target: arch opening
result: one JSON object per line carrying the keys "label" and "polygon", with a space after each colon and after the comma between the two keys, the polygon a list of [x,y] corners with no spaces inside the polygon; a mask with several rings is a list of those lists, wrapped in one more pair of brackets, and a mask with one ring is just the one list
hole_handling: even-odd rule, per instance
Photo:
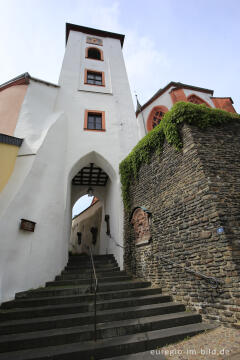
{"label": "arch opening", "polygon": [[[70,241],[71,243],[72,221],[72,209],[78,199],[87,194],[91,187],[92,193],[99,200],[98,204],[92,208],[101,207],[101,222],[98,224],[97,243],[92,247],[94,255],[113,254],[121,267],[123,266],[123,250],[118,244],[123,245],[123,207],[121,195],[121,189],[118,172],[107,159],[97,152],[92,151],[75,160],[69,169],[67,197],[68,201],[67,206],[68,222],[68,250],[71,250]],[[89,223],[88,230],[88,239],[92,238],[89,228],[96,227],[94,223]],[[87,210],[79,217],[84,217],[84,224],[86,225],[85,217],[90,212]],[[78,240],[77,232],[82,232],[75,229],[75,244]],[[82,239],[84,239],[84,235],[81,233]],[[78,248],[77,253],[80,253]]]}
{"label": "arch opening", "polygon": [[103,60],[103,55],[102,50],[99,49],[95,47],[88,47],[86,50],[86,57],[91,59],[98,60]]}
{"label": "arch opening", "polygon": [[[75,254],[89,254],[89,246],[91,246],[94,254],[102,254],[109,253],[110,234],[107,234],[107,226],[105,218],[111,212],[114,195],[114,170],[111,168],[111,177],[105,169],[110,169],[110,165],[106,160],[93,154],[88,154],[85,158],[80,160],[78,169],[77,171],[75,166],[74,175],[71,180],[71,209],[75,208],[74,210],[71,227],[71,233],[69,241],[69,252]],[[76,211],[79,205],[80,200],[80,211]]]}
{"label": "arch opening", "polygon": [[74,205],[72,213],[73,213],[72,221],[71,234],[69,244],[69,253],[74,254],[89,254],[89,246],[91,246],[94,253],[99,253],[100,239],[101,228],[102,222],[102,214],[103,204],[97,197],[90,194],[85,194],[78,199]]}
{"label": "arch opening", "polygon": [[211,107],[207,102],[200,97],[195,94],[192,94],[187,97],[187,101],[198,105],[203,104],[204,104],[209,107]]}

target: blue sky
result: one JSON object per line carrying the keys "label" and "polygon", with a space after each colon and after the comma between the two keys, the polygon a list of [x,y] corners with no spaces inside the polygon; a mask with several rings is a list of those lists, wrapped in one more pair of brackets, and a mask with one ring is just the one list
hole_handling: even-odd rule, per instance
{"label": "blue sky", "polygon": [[240,48],[239,44],[240,32],[240,0],[203,0],[199,1],[181,0],[116,0],[67,0],[0,0],[0,67],[0,84],[24,72],[28,71],[32,75],[56,83],[58,79],[65,46],[65,23],[69,22],[121,33],[126,35],[124,54],[132,92],[137,91],[141,103],[146,102],[151,95],[172,80],[207,88],[213,89],[215,96],[232,96],[236,109],[240,113],[240,103],[238,85],[240,70]]}
{"label": "blue sky", "polygon": [[93,198],[92,196],[84,195],[77,201],[73,207],[72,212],[72,216],[73,218],[76,214],[77,215],[91,205]]}
{"label": "blue sky", "polygon": [[178,81],[188,84],[213,89],[215,96],[231,96],[237,111],[240,112],[239,82],[240,72],[240,48],[239,44],[240,34],[240,0],[203,0],[199,1],[187,0],[87,0],[0,0],[0,84],[24,72],[28,72],[34,76],[57,84],[65,47],[65,23],[69,22],[77,24],[125,34],[126,38],[123,50],[132,93],[137,92],[139,99],[142,104],[148,100],[158,89],[164,87],[169,81]]}

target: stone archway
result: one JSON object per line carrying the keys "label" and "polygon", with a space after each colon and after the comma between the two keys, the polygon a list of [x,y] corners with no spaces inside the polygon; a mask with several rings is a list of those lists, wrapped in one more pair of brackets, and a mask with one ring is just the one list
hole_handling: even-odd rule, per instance
{"label": "stone archway", "polygon": [[[71,209],[73,205],[80,197],[88,192],[89,188],[92,188],[94,196],[98,198],[101,204],[101,223],[96,226],[93,215],[93,223],[87,219],[85,219],[89,229],[98,227],[97,243],[95,247],[95,253],[102,254],[113,253],[121,264],[123,261],[123,256],[122,252],[116,245],[115,241],[122,241],[122,205],[120,185],[117,171],[111,166],[108,161],[99,154],[95,152],[91,152],[83,157],[73,165],[69,175],[69,191],[70,203]],[[105,219],[107,214],[110,218],[109,222],[110,226],[110,233],[107,234],[107,225]]]}

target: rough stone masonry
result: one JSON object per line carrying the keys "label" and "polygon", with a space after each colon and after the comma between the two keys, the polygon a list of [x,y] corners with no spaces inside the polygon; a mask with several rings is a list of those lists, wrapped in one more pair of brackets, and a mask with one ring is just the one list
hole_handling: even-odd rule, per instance
{"label": "rough stone masonry", "polygon": [[[216,320],[240,329],[240,161],[240,124],[237,120],[228,124],[201,130],[194,126],[184,125],[181,130],[184,145],[182,151],[177,151],[165,142],[162,155],[153,154],[150,163],[142,165],[139,174],[139,179],[131,185],[130,190],[131,208],[144,207],[151,212],[151,234],[152,238],[149,244],[140,246],[135,243],[134,230],[130,221],[129,214],[125,212],[125,254],[124,258],[126,270],[140,277],[151,280],[154,284],[162,287],[163,293],[171,294],[175,300],[183,302],[190,309],[197,309],[205,319]],[[216,288],[200,276],[186,271],[186,267],[207,276],[216,277],[222,284]],[[159,258],[153,255],[159,252]]]}

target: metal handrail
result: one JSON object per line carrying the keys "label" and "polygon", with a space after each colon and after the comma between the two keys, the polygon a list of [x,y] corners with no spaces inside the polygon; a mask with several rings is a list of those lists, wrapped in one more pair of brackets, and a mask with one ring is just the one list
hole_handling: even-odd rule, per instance
{"label": "metal handrail", "polygon": [[188,267],[177,264],[170,260],[162,256],[159,256],[160,252],[153,254],[149,254],[147,258],[153,256],[155,256],[157,260],[161,259],[162,260],[181,269],[198,276],[199,277],[201,277],[210,283],[211,287],[216,289],[220,285],[222,285],[222,282],[219,280],[211,276],[208,276],[192,269]]}
{"label": "metal handrail", "polygon": [[[152,256],[155,256],[158,261],[159,259],[159,258],[168,263],[184,270],[187,272],[191,273],[206,280],[206,281],[210,283],[211,287],[217,289],[219,285],[222,285],[222,282],[219,280],[211,276],[208,276],[192,269],[188,267],[177,264],[169,260],[162,256],[159,256],[160,252],[153,254],[149,254],[147,257],[147,259]],[[120,245],[116,240],[111,237],[111,234],[110,237],[115,243],[115,245],[124,249],[125,249],[125,246]]]}
{"label": "metal handrail", "polygon": [[[97,318],[96,320],[97,314],[96,304],[98,285],[98,280],[97,278],[95,266],[93,258],[92,250],[91,246],[89,246],[90,254],[90,262],[92,267],[91,270],[91,283],[90,290],[92,294],[94,291],[94,341],[98,340],[97,339]],[[93,276],[94,274],[95,285],[93,290],[93,288]]]}
{"label": "metal handrail", "polygon": [[[216,289],[220,286],[218,285],[222,285],[222,282],[216,278],[211,276],[208,276],[192,269],[188,267],[177,264],[169,260],[162,256],[159,256],[160,252],[154,254],[150,254],[146,257],[148,258],[152,256],[155,256],[158,261],[159,259],[159,258],[166,262],[179,268],[181,268],[181,270],[185,270],[185,271],[193,274],[204,279],[208,282],[210,283],[211,287]],[[110,238],[114,241],[116,246],[120,247],[125,250],[125,246],[120,245],[116,240],[112,238],[111,234],[109,234]]]}
{"label": "metal handrail", "polygon": [[110,233],[109,236],[113,242],[114,242],[116,246],[121,248],[124,249],[125,249],[125,246],[120,245],[111,235]]}

